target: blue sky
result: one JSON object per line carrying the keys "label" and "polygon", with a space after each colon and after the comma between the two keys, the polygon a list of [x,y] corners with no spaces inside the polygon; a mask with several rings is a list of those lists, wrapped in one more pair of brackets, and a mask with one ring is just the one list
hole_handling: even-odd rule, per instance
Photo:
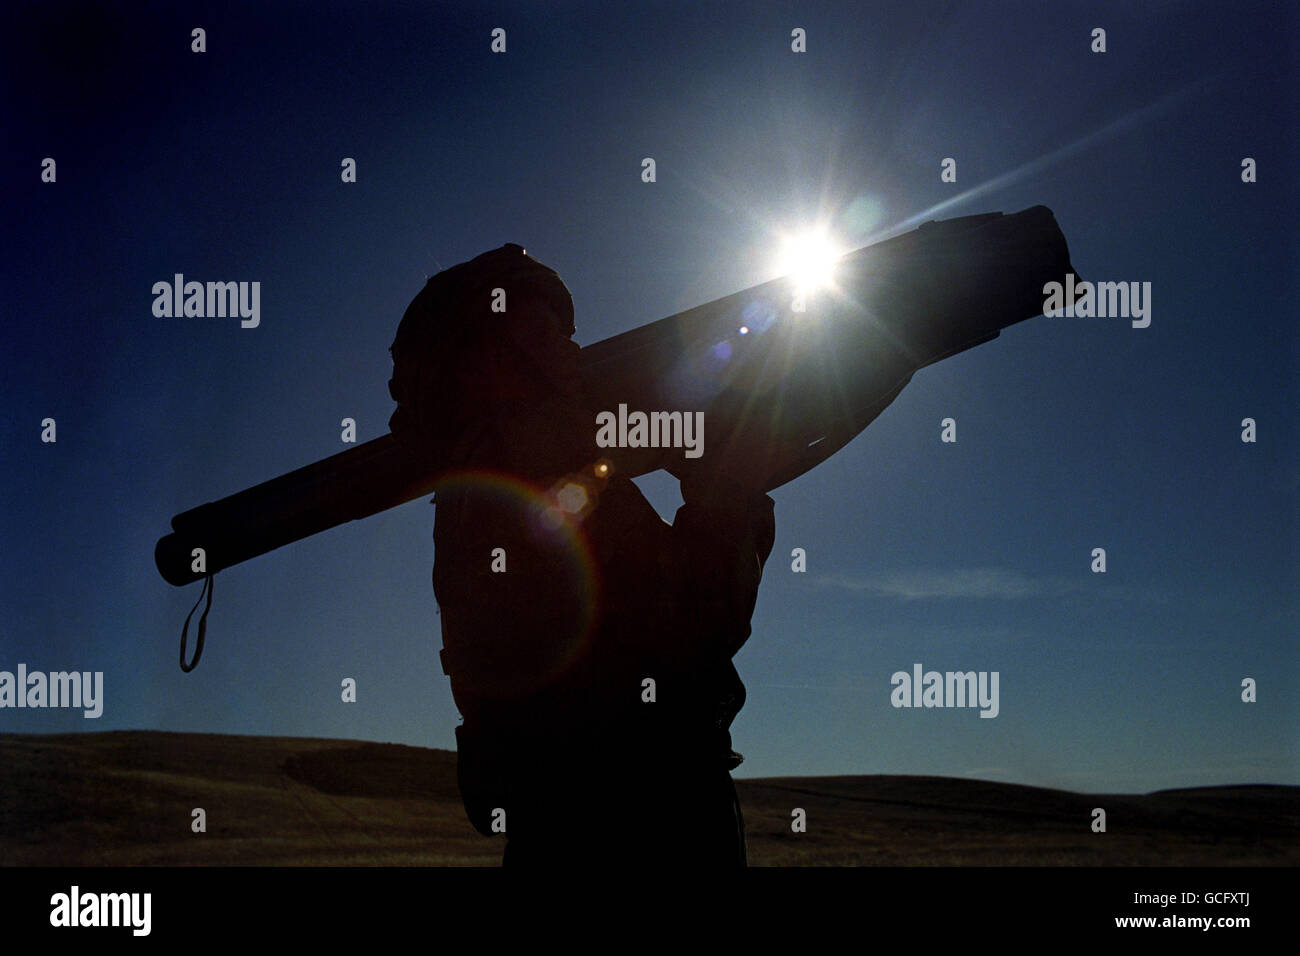
{"label": "blue sky", "polygon": [[[10,5],[4,14],[2,338],[0,668],[104,670],[105,716],[92,722],[65,711],[0,710],[0,733],[131,729],[342,737],[451,748],[457,715],[437,660],[438,620],[430,582],[433,508],[422,499],[220,572],[203,663],[187,676],[175,664],[180,626],[199,591],[164,584],[152,559],[172,515],[340,451],[339,419],[355,417],[362,442],[387,431],[389,346],[404,308],[431,273],[511,240],[559,271],[572,291],[583,345],[770,278],[777,233],[825,217],[851,247],[931,219],[1049,205],[1085,278],[1152,282],[1151,327],[1116,319],[1034,318],[980,347],[922,371],[874,424],[831,460],[775,493],[778,535],[739,668],[750,695],[732,730],[745,776],[888,773],[949,774],[1097,792],[1247,782],[1298,783],[1296,362],[1295,12],[1269,4],[748,4],[232,4]],[[261,322],[153,317],[151,286],[174,275],[261,281]],[[892,708],[890,675],[917,662],[936,670],[999,671],[1000,711]],[[638,480],[665,518],[680,501],[670,477]],[[938,441],[943,417],[958,420],[957,444]],[[340,183],[341,158],[357,159],[358,182]],[[358,680],[357,703],[339,701],[341,678]],[[192,27],[207,29],[207,53],[190,52]],[[490,32],[507,29],[507,53],[489,53]],[[1107,573],[1090,573],[1092,548],[1107,549]],[[957,183],[939,181],[942,158],[957,159]],[[807,53],[790,52],[791,28],[807,30]],[[42,418],[56,418],[58,442],[40,442]],[[1258,702],[1240,701],[1242,678],[1258,680]],[[642,157],[656,158],[657,183],[640,181]],[[1258,182],[1241,182],[1241,158],[1257,160]],[[1090,52],[1092,28],[1107,29],[1107,52]],[[45,156],[57,159],[57,183],[39,181]],[[1258,442],[1240,441],[1242,418],[1257,420]],[[790,571],[794,547],[807,550],[807,573]]]}

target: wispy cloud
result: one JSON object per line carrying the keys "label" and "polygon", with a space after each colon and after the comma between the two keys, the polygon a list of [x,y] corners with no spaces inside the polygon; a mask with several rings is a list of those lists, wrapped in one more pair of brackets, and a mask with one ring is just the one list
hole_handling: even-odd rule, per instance
{"label": "wispy cloud", "polygon": [[1017,571],[996,568],[894,571],[880,574],[833,574],[820,576],[817,583],[822,586],[910,601],[928,599],[956,599],[960,598],[1014,600],[1060,593],[1060,587],[1035,580]]}

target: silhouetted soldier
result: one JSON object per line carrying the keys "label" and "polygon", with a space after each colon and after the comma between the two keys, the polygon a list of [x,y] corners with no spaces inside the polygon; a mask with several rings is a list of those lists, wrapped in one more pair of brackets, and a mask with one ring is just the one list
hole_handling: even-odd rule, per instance
{"label": "silhouetted soldier", "polygon": [[671,526],[662,520],[631,481],[612,473],[595,444],[595,414],[582,395],[571,297],[556,273],[511,244],[433,276],[405,312],[393,346],[393,433],[413,450],[458,468],[436,490],[434,589],[442,617],[443,664],[464,723],[457,729],[459,784],[470,821],[484,834],[505,831],[507,865],[745,865],[743,824],[729,772],[741,759],[731,748],[729,725],[744,702],[744,688],[730,660],[747,638],[762,568],[774,542],[773,504],[741,461],[720,462],[706,454],[682,485],[684,503]]}

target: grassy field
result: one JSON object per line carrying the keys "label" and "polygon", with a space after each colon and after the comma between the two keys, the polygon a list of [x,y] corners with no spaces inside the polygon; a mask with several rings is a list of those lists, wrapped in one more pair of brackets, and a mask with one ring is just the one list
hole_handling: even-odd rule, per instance
{"label": "grassy field", "polygon": [[[52,736],[0,735],[0,865],[264,865],[497,866],[502,844],[478,835],[465,820],[456,786],[453,752],[357,741],[140,732],[114,732]],[[1212,787],[1145,794],[1083,794],[958,778],[863,776],[739,780],[738,786],[747,826],[752,866],[1019,866],[1293,866],[1300,861],[1300,788],[1280,786]],[[1094,806],[1107,810],[1107,833],[1093,833],[1090,826]],[[192,810],[206,811],[206,833],[191,832]],[[793,809],[806,811],[807,832],[791,832]]]}

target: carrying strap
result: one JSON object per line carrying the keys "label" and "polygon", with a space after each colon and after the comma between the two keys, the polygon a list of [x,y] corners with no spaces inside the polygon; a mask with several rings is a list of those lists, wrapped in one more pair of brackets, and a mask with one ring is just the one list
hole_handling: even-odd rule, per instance
{"label": "carrying strap", "polygon": [[[216,572],[210,572],[205,576],[203,588],[195,605],[184,622],[180,647],[180,667],[183,672],[188,673],[196,667],[203,650],[206,628],[206,619],[211,607],[214,576]],[[198,623],[196,642],[193,659],[187,666],[186,659],[186,648],[188,636],[188,626],[195,610],[197,610],[199,602],[203,601],[206,594],[206,605]]]}

